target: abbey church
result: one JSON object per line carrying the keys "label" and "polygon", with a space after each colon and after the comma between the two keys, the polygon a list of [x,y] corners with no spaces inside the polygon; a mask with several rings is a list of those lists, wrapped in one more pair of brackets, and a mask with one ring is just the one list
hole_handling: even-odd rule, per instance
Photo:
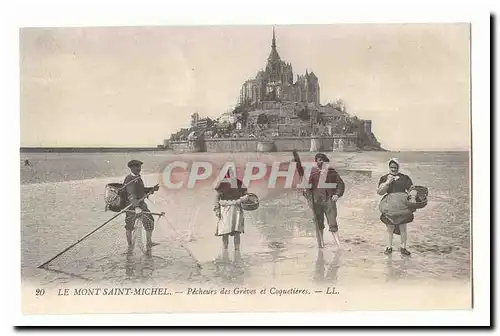
{"label": "abbey church", "polygon": [[258,72],[254,79],[246,80],[241,88],[237,104],[232,111],[227,111],[215,120],[208,118],[199,118],[198,113],[193,114],[190,127],[171,135],[171,141],[181,141],[174,145],[185,146],[182,141],[191,141],[201,134],[205,144],[199,150],[206,145],[211,148],[206,151],[222,152],[233,151],[258,151],[257,139],[265,139],[278,142],[276,149],[280,151],[301,148],[305,151],[315,147],[309,147],[307,137],[316,137],[314,141],[321,139],[324,147],[330,150],[349,150],[358,147],[377,151],[381,148],[372,131],[372,121],[351,116],[346,110],[344,103],[341,99],[322,105],[320,101],[320,87],[318,78],[314,72],[306,70],[305,74],[294,77],[292,65],[282,60],[277,49],[275,29],[273,27],[272,34],[271,50],[264,69]]}
{"label": "abbey church", "polygon": [[240,92],[239,104],[242,106],[248,106],[250,105],[258,107],[263,101],[295,102],[312,103],[318,107],[320,104],[320,88],[318,79],[314,72],[309,73],[306,69],[305,75],[297,75],[295,83],[292,65],[282,60],[279,55],[276,46],[275,30],[273,29],[271,51],[268,58],[265,70],[259,71],[255,79],[247,80],[243,85]]}

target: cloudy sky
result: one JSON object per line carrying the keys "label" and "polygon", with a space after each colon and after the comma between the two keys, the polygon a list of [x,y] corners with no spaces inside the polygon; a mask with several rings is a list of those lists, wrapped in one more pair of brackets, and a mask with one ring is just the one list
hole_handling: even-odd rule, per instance
{"label": "cloudy sky", "polygon": [[[21,99],[21,146],[155,146],[179,128],[187,126],[191,114],[196,111],[205,116],[216,117],[236,104],[241,84],[264,67],[270,50],[272,26],[217,27],[23,28],[20,33]],[[373,120],[373,130],[382,145],[389,149],[469,149],[469,26],[465,24],[438,24],[344,25],[276,26],[278,52],[283,60],[292,63],[295,76],[309,70],[319,76],[322,104],[340,97],[346,102],[349,112],[361,118]]]}

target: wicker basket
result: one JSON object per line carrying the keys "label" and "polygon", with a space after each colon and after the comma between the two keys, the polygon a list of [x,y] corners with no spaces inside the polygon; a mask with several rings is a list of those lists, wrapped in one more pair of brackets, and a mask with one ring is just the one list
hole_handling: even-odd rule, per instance
{"label": "wicker basket", "polygon": [[124,184],[118,183],[108,183],[105,188],[105,201],[106,205],[105,210],[109,210],[115,212],[119,212],[124,209],[127,205],[127,199],[126,190],[122,188]]}
{"label": "wicker basket", "polygon": [[248,193],[247,196],[247,200],[243,201],[241,204],[242,209],[246,211],[253,211],[259,208],[259,201],[258,196],[252,193]]}
{"label": "wicker basket", "polygon": [[419,209],[423,208],[427,205],[428,201],[427,196],[428,198],[428,188],[423,186],[412,186],[410,190],[410,191],[415,190],[417,191],[416,199],[416,203],[414,203],[412,207]]}

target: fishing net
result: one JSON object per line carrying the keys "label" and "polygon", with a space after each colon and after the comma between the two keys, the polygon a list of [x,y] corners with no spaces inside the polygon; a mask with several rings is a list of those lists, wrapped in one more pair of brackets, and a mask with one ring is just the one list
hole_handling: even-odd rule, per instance
{"label": "fishing net", "polygon": [[133,249],[137,249],[144,253],[148,253],[146,238],[146,233],[144,228],[142,224],[142,220],[139,216],[135,221],[134,225],[134,229],[132,231],[132,247]]}
{"label": "fishing net", "polygon": [[123,272],[127,267],[124,263],[130,252],[127,247],[124,225],[125,214],[122,214],[87,238],[78,243],[68,250],[56,257],[56,255],[83,237],[88,232],[76,227],[74,232],[65,233],[64,240],[53,242],[53,246],[49,250],[45,258],[55,258],[46,265],[47,269],[59,273],[63,279],[70,281],[74,278],[90,281],[104,280],[116,278],[117,282],[121,282],[127,277]]}
{"label": "fishing net", "polygon": [[[52,246],[45,249],[43,258],[47,259],[54,258],[43,269],[51,271],[58,276],[49,281],[66,282],[74,282],[78,279],[85,282],[103,281],[114,284],[137,283],[165,280],[171,277],[178,279],[186,279],[191,277],[197,265],[197,261],[187,249],[179,244],[180,236],[185,236],[171,227],[173,222],[177,225],[181,220],[173,220],[167,221],[154,215],[155,223],[152,240],[161,244],[152,248],[147,246],[146,233],[140,215],[135,219],[131,237],[133,243],[131,248],[128,247],[125,231],[125,213],[122,213],[89,236],[83,239],[89,232],[88,220],[94,223],[103,223],[111,218],[110,215],[117,215],[110,212],[105,212],[101,210],[91,214],[91,218],[87,219],[87,223],[76,223],[74,232],[64,232],[64,240],[55,242]],[[151,211],[157,212],[160,208],[147,201]],[[58,255],[63,250],[79,240],[82,240],[62,254]],[[168,269],[169,273],[164,272]]]}

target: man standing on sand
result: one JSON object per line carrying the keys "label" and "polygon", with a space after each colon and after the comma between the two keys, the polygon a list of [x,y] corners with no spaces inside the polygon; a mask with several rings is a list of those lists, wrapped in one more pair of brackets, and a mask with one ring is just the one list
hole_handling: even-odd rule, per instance
{"label": "man standing on sand", "polygon": [[[140,201],[147,193],[153,192],[159,190],[159,185],[153,186],[155,187],[146,188],[140,174],[143,162],[136,160],[132,160],[128,162],[128,166],[131,172],[124,180],[124,185],[127,185],[126,189],[128,201],[132,204],[132,209],[135,209],[136,214],[130,212],[126,212],[125,224],[126,236],[129,248],[132,247],[132,233],[136,219],[137,214],[139,214],[143,211],[150,212],[144,200]],[[147,248],[157,245],[159,244],[152,242],[152,233],[154,229],[154,217],[150,214],[142,214],[142,218],[143,226],[146,232]]]}
{"label": "man standing on sand", "polygon": [[[309,180],[311,187],[304,190],[304,195],[307,200],[309,207],[313,210],[314,220],[320,231],[321,241],[323,236],[323,231],[325,227],[324,222],[325,215],[329,226],[329,230],[332,234],[337,247],[340,247],[340,240],[338,234],[337,211],[337,207],[336,203],[339,198],[343,196],[345,190],[345,186],[344,182],[338,173],[332,168],[328,167],[330,161],[326,155],[322,153],[318,153],[315,157],[316,167],[313,167]],[[333,185],[331,186],[326,185],[325,182]]]}

